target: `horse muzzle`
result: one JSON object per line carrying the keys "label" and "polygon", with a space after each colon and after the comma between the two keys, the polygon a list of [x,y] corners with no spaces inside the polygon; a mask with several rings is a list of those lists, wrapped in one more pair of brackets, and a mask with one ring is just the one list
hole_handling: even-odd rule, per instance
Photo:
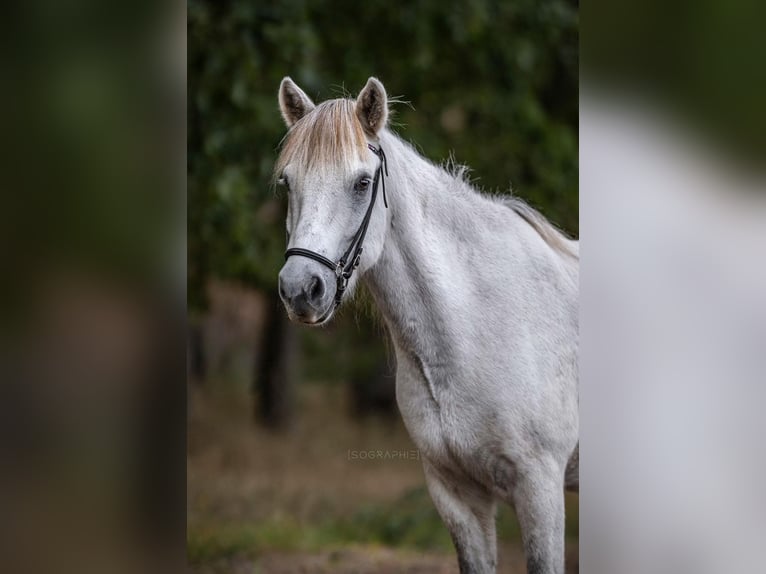
{"label": "horse muzzle", "polygon": [[279,273],[279,293],[291,320],[310,325],[320,325],[327,321],[332,316],[334,309],[335,282],[333,277],[327,278],[328,273],[323,270],[312,270],[311,266],[303,264],[300,260],[288,260]]}

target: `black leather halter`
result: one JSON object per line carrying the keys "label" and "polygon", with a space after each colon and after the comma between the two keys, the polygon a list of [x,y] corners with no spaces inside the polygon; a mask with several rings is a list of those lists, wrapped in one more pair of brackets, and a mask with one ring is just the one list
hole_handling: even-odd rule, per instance
{"label": "black leather halter", "polygon": [[349,246],[337,262],[311,250],[300,248],[289,248],[285,253],[286,260],[291,256],[303,256],[314,260],[333,270],[336,276],[337,284],[335,299],[335,307],[339,306],[350,278],[355,270],[359,265],[361,255],[363,251],[363,244],[376,199],[379,182],[382,180],[384,205],[388,207],[386,194],[384,174],[388,176],[386,156],[381,146],[376,148],[368,143],[368,148],[380,158],[380,164],[375,173],[371,199],[363,219]]}

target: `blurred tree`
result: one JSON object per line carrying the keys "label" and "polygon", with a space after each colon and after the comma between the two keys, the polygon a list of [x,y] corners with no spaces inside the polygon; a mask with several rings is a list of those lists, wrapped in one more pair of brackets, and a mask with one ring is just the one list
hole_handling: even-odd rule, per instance
{"label": "blurred tree", "polygon": [[296,353],[298,340],[294,329],[289,323],[276,290],[272,290],[267,304],[265,325],[265,337],[260,349],[255,353],[256,358],[254,388],[254,418],[272,429],[284,428],[289,422],[291,415],[291,400],[296,371]]}
{"label": "blurred tree", "polygon": [[[273,293],[284,250],[284,199],[275,197],[270,182],[273,162],[285,131],[275,100],[280,78],[289,74],[317,101],[360,89],[370,74],[381,78],[391,95],[401,95],[415,106],[396,105],[392,126],[433,160],[445,158],[450,154],[473,169],[477,184],[487,190],[508,193],[511,187],[567,232],[578,233],[577,144],[578,114],[578,9],[576,0],[519,0],[515,2],[480,0],[415,0],[397,7],[387,2],[357,2],[350,0],[283,0],[276,2],[190,0],[188,5],[189,65],[188,151],[188,282],[190,311],[205,310],[205,283],[212,276],[241,282]],[[307,367],[319,373],[321,358],[306,357]],[[339,372],[337,363],[329,377]]]}
{"label": "blurred tree", "polygon": [[199,321],[194,320],[187,323],[188,337],[187,349],[189,378],[193,383],[200,384],[207,376],[207,358],[204,352],[204,339],[203,328]]}

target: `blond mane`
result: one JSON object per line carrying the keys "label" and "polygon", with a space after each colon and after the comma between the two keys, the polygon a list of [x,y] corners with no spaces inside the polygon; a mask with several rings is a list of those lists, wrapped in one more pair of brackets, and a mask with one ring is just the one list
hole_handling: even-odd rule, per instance
{"label": "blond mane", "polygon": [[550,247],[559,252],[579,260],[579,252],[572,247],[570,238],[564,234],[542,214],[518,197],[511,196],[501,198],[501,202],[506,205],[519,215],[522,219],[534,229]]}

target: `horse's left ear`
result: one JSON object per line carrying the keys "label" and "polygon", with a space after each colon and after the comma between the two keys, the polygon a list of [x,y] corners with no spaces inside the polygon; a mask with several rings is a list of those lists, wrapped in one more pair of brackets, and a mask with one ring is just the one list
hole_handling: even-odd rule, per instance
{"label": "horse's left ear", "polygon": [[386,124],[388,114],[387,95],[384,87],[382,83],[374,77],[370,77],[365,86],[359,94],[356,101],[356,114],[365,132],[372,137],[376,137]]}

